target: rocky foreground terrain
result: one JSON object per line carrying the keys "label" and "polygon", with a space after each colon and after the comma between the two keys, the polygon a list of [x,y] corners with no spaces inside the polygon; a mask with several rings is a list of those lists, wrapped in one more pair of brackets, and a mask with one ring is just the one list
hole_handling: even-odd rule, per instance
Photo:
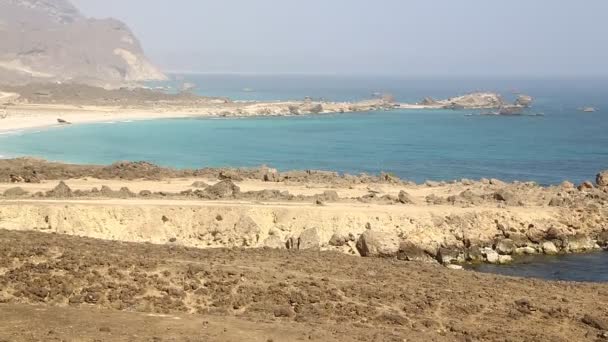
{"label": "rocky foreground terrain", "polygon": [[360,341],[603,341],[608,334],[608,314],[602,303],[608,302],[608,286],[603,284],[577,284],[502,277],[465,271],[455,271],[431,264],[399,261],[394,259],[359,258],[333,252],[275,250],[271,249],[194,249],[176,245],[166,246],[113,242],[33,232],[0,231],[0,340],[9,341]]}
{"label": "rocky foreground terrain", "polygon": [[608,285],[518,279],[461,270],[462,262],[508,263],[520,254],[588,252],[608,247],[608,172],[598,174],[594,182],[543,187],[527,182],[506,183],[496,179],[466,180],[417,184],[389,175],[345,175],[322,171],[278,171],[271,168],[174,170],[143,162],[122,162],[106,166],[61,164],[34,159],[0,160],[0,328],[0,341],[303,341],[600,341],[608,339],[608,311],[600,304],[608,300]]}
{"label": "rocky foreground terrain", "polygon": [[30,159],[0,160],[0,202],[0,228],[15,230],[33,230],[122,241],[164,243],[201,248],[269,248],[298,250],[313,249],[337,251],[352,255],[386,257],[453,265],[470,262],[508,263],[519,255],[571,253],[599,250],[608,247],[608,173],[599,173],[595,184],[588,182],[576,186],[568,182],[556,186],[542,187],[530,182],[507,183],[494,179],[415,183],[404,181],[388,174],[352,176],[320,171],[300,171],[282,172],[266,167],[255,169],[218,169],[178,170],[159,167],[153,164],[124,162],[106,166],[69,165]]}

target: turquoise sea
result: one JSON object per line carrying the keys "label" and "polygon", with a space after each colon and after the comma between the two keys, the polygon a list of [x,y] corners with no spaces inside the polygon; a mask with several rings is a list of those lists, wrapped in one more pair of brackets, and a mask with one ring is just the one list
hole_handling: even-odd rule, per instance
{"label": "turquoise sea", "polygon": [[[301,99],[307,96],[339,101],[365,99],[377,92],[394,94],[399,101],[415,102],[427,96],[444,98],[479,90],[499,92],[512,99],[518,91],[534,96],[537,101],[527,114],[540,116],[503,117],[481,116],[475,111],[404,110],[336,115],[290,117],[226,119],[184,119],[129,122],[113,122],[18,132],[0,133],[0,157],[36,156],[59,161],[106,164],[119,160],[145,160],[168,166],[181,167],[230,166],[234,167],[268,165],[284,169],[322,169],[353,173],[386,171],[414,181],[493,177],[508,180],[532,180],[544,184],[555,184],[567,179],[577,182],[593,178],[598,171],[608,169],[608,80],[600,79],[541,80],[433,79],[418,80],[377,77],[220,75],[184,75],[171,82],[152,85],[176,86],[187,81],[197,83],[200,95],[225,96],[242,100],[272,100]],[[477,271],[556,280],[606,282],[607,253],[557,257],[533,257],[509,266],[481,265]],[[577,109],[586,106],[598,107],[597,113],[584,113]]]}
{"label": "turquoise sea", "polygon": [[[384,170],[414,181],[493,177],[508,180],[532,180],[544,184],[558,183],[566,179],[577,182],[593,178],[598,171],[608,168],[608,80],[545,80],[435,79],[415,80],[381,77],[190,75],[168,83],[175,85],[187,81],[197,83],[199,93],[212,96],[228,96],[235,99],[301,99],[307,96],[332,100],[356,100],[368,98],[375,92],[393,93],[400,101],[416,101],[426,96],[442,98],[477,90],[497,91],[512,99],[517,91],[535,96],[536,102],[528,114],[541,114],[545,116],[498,117],[477,115],[477,111],[411,110],[316,116],[226,119],[184,119],[90,124],[0,135],[0,155],[5,157],[34,156],[69,162],[106,164],[119,160],[145,160],[168,166],[181,167],[227,166],[242,167],[268,165],[282,169],[321,169],[352,173],[377,173]],[[576,109],[591,105],[600,109],[594,113],[584,113]]]}

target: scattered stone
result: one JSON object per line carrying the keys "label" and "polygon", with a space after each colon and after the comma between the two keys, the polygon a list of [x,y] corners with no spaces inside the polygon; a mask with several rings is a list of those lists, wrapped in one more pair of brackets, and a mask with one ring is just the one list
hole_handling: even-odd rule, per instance
{"label": "scattered stone", "polygon": [[606,230],[604,231],[603,231],[598,234],[597,241],[600,247],[605,249],[608,248],[608,231]]}
{"label": "scattered stone", "polygon": [[283,249],[287,248],[285,243],[279,236],[275,235],[270,235],[263,241],[263,246],[267,248],[278,249]]}
{"label": "scattered stone", "polygon": [[511,263],[513,260],[513,258],[509,255],[499,255],[498,262],[498,263],[502,265]]}
{"label": "scattered stone", "polygon": [[457,270],[463,270],[464,268],[464,267],[460,265],[450,264],[446,266],[448,269]]}
{"label": "scattered stone", "polygon": [[485,256],[487,262],[493,264],[495,264],[499,263],[500,255],[495,250],[486,247],[481,250],[483,256]]}
{"label": "scattered stone", "polygon": [[514,241],[510,239],[503,239],[496,244],[496,248],[495,249],[499,254],[504,255],[509,255],[513,254],[514,250],[515,250],[516,246]]}
{"label": "scattered stone", "polygon": [[320,242],[320,238],[319,233],[317,228],[311,228],[303,231],[300,235],[298,239],[298,249],[302,250],[311,249],[316,249],[320,248],[321,243]]}
{"label": "scattered stone", "polygon": [[317,195],[317,199],[318,199],[324,202],[335,202],[339,201],[340,198],[337,192],[333,190],[326,190],[328,191],[324,191],[323,194],[319,195]]}
{"label": "scattered stone", "polygon": [[444,248],[440,248],[438,251],[437,255],[437,259],[440,263],[445,265],[461,261],[461,259],[460,255],[461,255],[460,251],[456,249]]}
{"label": "scattered stone", "polygon": [[608,187],[608,170],[607,170],[600,173],[596,176],[596,183],[598,186],[599,187]]}
{"label": "scattered stone", "polygon": [[329,244],[330,246],[339,247],[346,245],[349,240],[349,238],[344,236],[337,233],[334,233],[331,238],[329,242]]}
{"label": "scattered stone", "polygon": [[12,174],[10,176],[9,174],[9,179],[10,183],[21,183],[25,182],[24,178],[20,176]]}
{"label": "scattered stone", "polygon": [[142,190],[141,192],[140,190],[139,196],[144,197],[148,197],[152,195],[152,192],[148,190]]}
{"label": "scattered stone", "polygon": [[238,172],[231,170],[221,170],[218,176],[218,179],[224,181],[224,180],[239,181],[244,181],[243,177],[238,174]]}
{"label": "scattered stone", "polygon": [[261,229],[257,223],[249,216],[245,215],[241,215],[239,219],[234,226],[234,233],[241,238],[241,247],[252,247],[257,245],[259,241],[259,237],[261,233]]}
{"label": "scattered stone", "polygon": [[192,186],[190,187],[204,189],[210,186],[206,183],[202,181],[196,181],[190,185]]}
{"label": "scattered stone", "polygon": [[573,236],[566,237],[565,246],[569,252],[576,253],[594,250],[595,244],[591,238],[583,234],[580,233]]}
{"label": "scattered stone", "polygon": [[232,197],[240,193],[240,188],[236,185],[230,180],[224,180],[212,186],[207,187],[204,191],[204,194],[208,196],[211,199],[220,199]]}
{"label": "scattered stone", "polygon": [[109,187],[105,185],[103,185],[100,191],[101,194],[106,197],[113,197],[114,195],[114,191]]}
{"label": "scattered stone", "polygon": [[542,242],[545,238],[545,232],[535,227],[531,227],[526,233],[527,238],[532,242],[537,244]]}
{"label": "scattered stone", "polygon": [[402,190],[399,194],[398,197],[400,203],[405,204],[414,204],[414,202],[410,195],[406,192]]}
{"label": "scattered stone", "polygon": [[6,197],[21,197],[27,195],[28,193],[27,191],[20,187],[13,187],[15,188],[10,188],[4,191],[3,195]]}
{"label": "scattered stone", "polygon": [[524,247],[521,247],[517,248],[514,252],[514,254],[519,255],[532,255],[537,253],[537,251],[535,248],[528,246]]}
{"label": "scattered stone", "polygon": [[506,183],[500,180],[492,178],[493,179],[489,179],[491,180],[489,181],[491,185],[500,186],[505,186],[506,184]]}
{"label": "scattered stone", "polygon": [[53,190],[47,192],[46,195],[47,197],[66,198],[72,197],[72,191],[67,185],[65,182],[61,181]]}
{"label": "scattered stone", "polygon": [[446,201],[447,200],[434,194],[433,194],[426,196],[426,198],[425,199],[428,204],[436,205],[440,205],[445,203]]}
{"label": "scattered stone", "polygon": [[399,246],[399,249],[396,257],[400,260],[410,261],[417,262],[435,262],[435,260],[430,256],[421,248],[409,241],[402,241]]}
{"label": "scattered stone", "polygon": [[584,182],[578,186],[578,190],[581,191],[585,191],[592,190],[594,187],[593,183],[590,182],[590,181],[586,181]]}
{"label": "scattered stone", "polygon": [[484,256],[482,252],[479,248],[476,247],[472,247],[466,250],[466,261],[474,263],[484,262]]}
{"label": "scattered stone", "polygon": [[274,309],[274,316],[278,318],[289,318],[294,316],[294,313],[292,309],[288,306],[281,306]]}
{"label": "scattered stone", "polygon": [[582,319],[582,322],[596,329],[605,331],[608,330],[608,321],[605,319],[587,314],[586,313]]}
{"label": "scattered stone", "polygon": [[549,241],[546,241],[542,243],[541,247],[544,253],[548,255],[555,255],[559,253],[559,251],[558,249],[553,242]]}
{"label": "scattered stone", "polygon": [[118,192],[118,196],[122,198],[133,198],[138,196],[130,190],[128,187],[122,187]]}
{"label": "scattered stone", "polygon": [[515,105],[518,106],[522,107],[527,108],[531,106],[534,100],[532,96],[522,94],[520,96],[519,94],[515,102]]}
{"label": "scattered stone", "polygon": [[367,230],[360,236],[356,246],[360,254],[365,257],[384,257],[393,256],[397,254],[399,250],[400,242],[398,237],[394,232],[381,231]]}
{"label": "scattered stone", "polygon": [[571,182],[569,181],[565,181],[561,183],[561,187],[566,190],[570,190],[575,189],[575,185]]}
{"label": "scattered stone", "polygon": [[570,198],[561,196],[555,196],[557,197],[553,197],[549,203],[549,206],[554,207],[567,207],[572,206],[573,202]]}

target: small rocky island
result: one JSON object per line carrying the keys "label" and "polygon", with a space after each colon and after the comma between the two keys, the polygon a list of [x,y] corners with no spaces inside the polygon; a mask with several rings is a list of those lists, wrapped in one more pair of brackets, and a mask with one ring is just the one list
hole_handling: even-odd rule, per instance
{"label": "small rocky island", "polygon": [[406,104],[399,105],[400,108],[417,108],[440,109],[465,110],[466,109],[481,109],[494,110],[487,115],[521,115],[525,109],[530,107],[534,101],[531,96],[522,94],[518,96],[514,103],[507,103],[502,96],[496,93],[486,92],[477,92],[442,100],[436,100],[430,97],[425,98],[419,103],[414,105]]}

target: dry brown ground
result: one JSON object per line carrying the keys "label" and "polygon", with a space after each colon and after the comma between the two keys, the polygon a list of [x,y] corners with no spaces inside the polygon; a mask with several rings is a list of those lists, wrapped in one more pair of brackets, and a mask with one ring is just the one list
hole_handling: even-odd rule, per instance
{"label": "dry brown ground", "polygon": [[9,341],[267,341],[330,340],[353,341],[595,341],[607,328],[608,309],[600,303],[608,303],[608,285],[556,282],[510,278],[464,271],[454,271],[435,265],[402,262],[394,260],[352,257],[338,253],[257,249],[251,250],[203,250],[172,246],[111,242],[52,234],[0,231],[0,340]]}

